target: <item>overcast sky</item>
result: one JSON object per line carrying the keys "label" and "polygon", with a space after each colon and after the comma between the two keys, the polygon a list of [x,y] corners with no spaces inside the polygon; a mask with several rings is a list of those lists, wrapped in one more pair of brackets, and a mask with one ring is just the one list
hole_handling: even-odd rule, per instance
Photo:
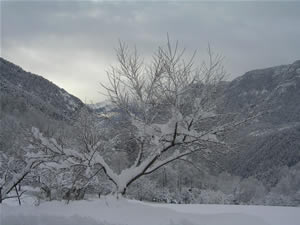
{"label": "overcast sky", "polygon": [[104,97],[99,94],[101,90],[99,82],[106,82],[106,75],[105,71],[115,60],[115,54],[114,50],[118,43],[118,38],[132,45],[136,45],[142,55],[147,59],[158,45],[163,45],[166,40],[167,33],[190,51],[197,49],[199,62],[204,56],[208,41],[214,49],[225,57],[224,64],[232,79],[250,70],[284,64],[288,64],[300,58],[300,2],[267,2],[263,3],[253,2],[210,3],[198,2],[132,2],[122,3],[114,1],[110,2],[60,1],[53,2],[31,1],[7,2],[1,2],[1,56],[31,72],[41,75],[88,103],[101,101]]}

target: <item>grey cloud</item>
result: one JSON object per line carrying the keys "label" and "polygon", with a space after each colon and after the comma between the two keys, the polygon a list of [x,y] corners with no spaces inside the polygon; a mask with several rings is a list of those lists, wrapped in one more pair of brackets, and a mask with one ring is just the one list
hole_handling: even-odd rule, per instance
{"label": "grey cloud", "polygon": [[42,2],[2,2],[2,56],[34,72],[39,73],[83,99],[92,99],[96,101],[102,97],[96,93],[99,89],[98,82],[105,81],[105,70],[114,60],[114,48],[117,44],[118,38],[137,46],[145,57],[149,56],[157,46],[165,43],[167,32],[189,50],[199,49],[199,54],[201,57],[209,41],[215,49],[226,57],[225,66],[231,74],[231,78],[241,75],[248,70],[280,64],[290,63],[300,58],[300,28],[300,2],[294,2],[287,3],[277,2],[253,3],[249,2],[214,3],[180,2],[134,2],[130,3],[106,2],[70,2],[66,1],[58,2]]}

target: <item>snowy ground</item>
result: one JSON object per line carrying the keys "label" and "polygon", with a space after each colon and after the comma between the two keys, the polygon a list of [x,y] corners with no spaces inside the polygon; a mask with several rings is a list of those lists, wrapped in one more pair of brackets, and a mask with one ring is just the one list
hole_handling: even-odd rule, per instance
{"label": "snowy ground", "polygon": [[147,203],[125,199],[117,200],[112,197],[104,197],[101,199],[80,201],[72,202],[68,204],[56,201],[43,203],[37,207],[33,206],[32,202],[28,201],[20,207],[11,202],[0,205],[0,225],[126,225],[222,225],[300,225],[300,208],[286,207],[243,206],[217,205],[183,205]]}

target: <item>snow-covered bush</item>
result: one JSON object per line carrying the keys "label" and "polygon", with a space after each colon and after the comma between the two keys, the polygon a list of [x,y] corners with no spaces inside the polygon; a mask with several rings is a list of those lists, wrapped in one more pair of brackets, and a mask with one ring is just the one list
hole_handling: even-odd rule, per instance
{"label": "snow-covered bush", "polygon": [[293,200],[292,197],[285,195],[271,192],[264,198],[265,204],[265,205],[282,206],[287,206],[292,205]]}
{"label": "snow-covered bush", "polygon": [[263,199],[266,194],[266,189],[262,183],[258,180],[252,177],[248,177],[250,178],[243,179],[240,183],[238,188],[235,193],[235,199],[238,203],[243,204],[261,204],[263,203]]}
{"label": "snow-covered bush", "polygon": [[299,206],[300,204],[300,161],[299,163],[290,168],[285,168],[287,167],[282,168],[281,173],[282,175],[275,187],[272,188],[270,192],[266,197],[265,199],[265,203],[269,205],[281,205],[288,206],[286,205]]}
{"label": "snow-covered bush", "polygon": [[137,199],[143,201],[157,201],[160,197],[159,190],[156,185],[155,182],[156,181],[151,180],[146,177],[142,177],[142,178],[134,182],[128,189],[127,194],[129,197]]}
{"label": "snow-covered bush", "polygon": [[231,194],[225,194],[222,192],[218,190],[219,191],[207,190],[201,190],[199,195],[197,198],[197,203],[208,204],[233,204],[234,196]]}
{"label": "snow-covered bush", "polygon": [[241,178],[237,176],[232,175],[226,172],[222,172],[216,177],[215,184],[216,190],[220,190],[222,192],[226,194],[234,194],[238,188],[241,182]]}

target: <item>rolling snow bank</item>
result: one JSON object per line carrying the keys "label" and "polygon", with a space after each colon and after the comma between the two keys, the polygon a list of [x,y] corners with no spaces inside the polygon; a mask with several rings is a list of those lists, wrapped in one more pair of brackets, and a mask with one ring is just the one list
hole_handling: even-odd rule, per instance
{"label": "rolling snow bank", "polygon": [[131,200],[122,199],[118,200],[112,197],[104,197],[101,199],[76,201],[69,204],[57,201],[41,203],[38,207],[28,203],[20,206],[5,203],[0,206],[0,225],[299,225],[300,217],[300,207],[275,207],[253,206],[212,205],[183,205],[147,203]]}

